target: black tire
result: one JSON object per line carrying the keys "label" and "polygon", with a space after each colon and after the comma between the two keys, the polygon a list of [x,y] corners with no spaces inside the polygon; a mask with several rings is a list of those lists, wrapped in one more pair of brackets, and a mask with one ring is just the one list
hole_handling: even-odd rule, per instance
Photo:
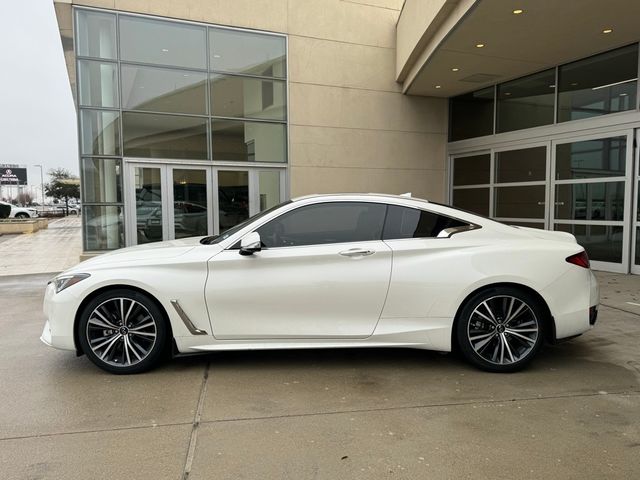
{"label": "black tire", "polygon": [[537,298],[525,290],[512,287],[497,287],[481,291],[469,298],[461,310],[457,319],[455,332],[458,345],[463,356],[473,365],[483,370],[504,373],[519,371],[532,361],[542,346],[544,339],[544,331],[546,310]]}
{"label": "black tire", "polygon": [[[92,299],[82,311],[77,325],[77,333],[80,345],[83,351],[92,362],[105,371],[116,374],[132,374],[144,372],[156,366],[163,356],[167,342],[168,330],[163,312],[149,296],[134,290],[124,289],[106,291]],[[127,322],[122,323],[123,317]]]}
{"label": "black tire", "polygon": [[20,219],[24,219],[29,218],[31,217],[27,214],[23,212],[22,212],[15,214],[15,218]]}

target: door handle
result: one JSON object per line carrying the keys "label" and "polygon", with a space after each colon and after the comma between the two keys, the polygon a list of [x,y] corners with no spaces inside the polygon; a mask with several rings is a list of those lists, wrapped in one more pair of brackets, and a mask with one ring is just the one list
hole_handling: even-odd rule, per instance
{"label": "door handle", "polygon": [[376,251],[359,248],[354,248],[352,249],[346,250],[338,253],[340,254],[340,255],[348,257],[359,257],[372,255]]}

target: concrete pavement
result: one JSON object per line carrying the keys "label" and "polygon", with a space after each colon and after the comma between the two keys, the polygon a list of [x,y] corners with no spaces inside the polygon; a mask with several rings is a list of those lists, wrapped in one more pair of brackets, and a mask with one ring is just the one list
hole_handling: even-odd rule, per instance
{"label": "concrete pavement", "polygon": [[114,376],[101,372],[85,358],[47,348],[38,341],[44,320],[40,309],[44,284],[50,275],[7,276],[0,278],[3,303],[0,317],[0,477],[8,479],[64,478],[207,479],[290,479],[591,478],[640,478],[640,307],[633,306],[640,290],[640,277],[598,273],[604,290],[598,328],[568,343],[546,348],[532,367],[518,374],[500,375],[477,371],[452,355],[406,350],[370,350],[259,352],[229,352],[174,360],[145,375]]}
{"label": "concrete pavement", "polygon": [[48,228],[31,234],[4,235],[0,237],[0,275],[16,275],[63,271],[78,263],[82,252],[81,220],[77,215],[64,218],[50,220]]}

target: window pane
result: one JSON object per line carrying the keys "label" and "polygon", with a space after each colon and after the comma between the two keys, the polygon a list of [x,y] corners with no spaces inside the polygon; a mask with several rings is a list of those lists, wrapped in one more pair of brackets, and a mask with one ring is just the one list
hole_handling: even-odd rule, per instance
{"label": "window pane", "polygon": [[161,169],[154,167],[136,167],[134,170],[134,184],[136,200],[136,209],[137,243],[141,244],[164,240],[163,239],[162,198],[161,179]]}
{"label": "window pane", "polygon": [[286,82],[276,80],[267,80],[245,77],[222,75],[211,75],[211,104],[212,114],[216,116],[286,120]]}
{"label": "window pane", "polygon": [[210,68],[215,71],[232,72],[283,78],[286,77],[286,50],[284,37],[224,29],[210,28],[209,32],[210,50]]}
{"label": "window pane", "polygon": [[201,118],[124,112],[123,117],[124,155],[133,157],[203,159],[207,159],[207,143],[206,120]]}
{"label": "window pane", "polygon": [[571,179],[625,176],[626,162],[626,136],[615,137],[556,145],[556,179]]}
{"label": "window pane", "polygon": [[86,60],[78,60],[79,105],[84,106],[119,108],[118,90],[117,69],[117,64]]}
{"label": "window pane", "polygon": [[622,261],[623,227],[619,226],[589,225],[577,225],[555,224],[555,230],[572,233],[576,238],[578,243],[585,248],[590,259],[596,261],[619,263]]}
{"label": "window pane", "polygon": [[128,61],[192,68],[206,69],[206,33],[204,27],[174,22],[162,21],[136,17],[120,16],[120,44],[121,60]]}
{"label": "window pane", "polygon": [[545,202],[545,191],[546,187],[543,185],[530,186],[495,187],[495,216],[499,218],[544,218]]}
{"label": "window pane", "polygon": [[499,152],[495,153],[496,177],[495,181],[501,183],[514,182],[544,181],[546,176],[546,147],[536,147],[524,149]]}
{"label": "window pane", "polygon": [[116,49],[115,15],[107,13],[83,10],[78,10],[77,15],[76,50],[78,56],[87,56],[108,59],[117,59]]}
{"label": "window pane", "polygon": [[412,208],[401,207],[397,206],[388,206],[388,210],[384,227],[383,239],[387,240],[392,239],[421,238],[437,237],[440,232],[448,228],[468,225],[468,223],[464,222],[445,216]]}
{"label": "window pane", "polygon": [[605,183],[593,183],[560,185],[556,186],[555,210],[555,218],[571,220],[603,220],[622,221],[624,217],[624,182],[609,182]]}
{"label": "window pane", "polygon": [[635,265],[636,265],[640,266],[640,228],[639,226],[636,230],[636,235],[635,256]]}
{"label": "window pane", "polygon": [[539,73],[498,85],[497,126],[497,132],[506,132],[543,125],[552,124],[554,119],[555,75],[555,68]]}
{"label": "window pane", "polygon": [[141,67],[129,65],[122,65],[122,76],[123,108],[128,109],[175,113],[207,114],[206,88],[206,73],[150,67]]}
{"label": "window pane", "polygon": [[282,215],[258,229],[263,244],[268,248],[368,241],[381,239],[386,206],[378,203],[335,202],[311,205],[300,208]]}
{"label": "window pane", "polygon": [[218,171],[218,178],[219,225],[219,232],[221,233],[249,218],[249,183],[247,171]]}
{"label": "window pane", "polygon": [[190,169],[173,169],[174,219],[174,226],[175,238],[182,238],[194,236],[202,236],[207,235],[208,229],[207,189],[206,170]]}
{"label": "window pane", "polygon": [[253,161],[276,162],[286,162],[286,136],[284,124],[217,120],[213,119],[212,124],[212,144],[213,160],[230,161]]}
{"label": "window pane", "polygon": [[591,117],[621,111],[635,109],[638,69],[638,43],[559,67],[559,91],[558,122]]}
{"label": "window pane", "polygon": [[80,114],[81,140],[81,154],[108,155],[120,155],[120,134],[118,112],[110,111],[102,111],[82,109]]}
{"label": "window pane", "polygon": [[109,158],[82,158],[82,190],[83,188],[82,201],[85,203],[122,203],[122,179],[121,175],[122,167],[122,163],[121,159]]}
{"label": "window pane", "polygon": [[453,194],[453,201],[452,203],[455,207],[489,217],[489,188],[473,188],[471,189],[454,189]]}
{"label": "window pane", "polygon": [[449,140],[453,141],[493,134],[494,98],[494,88],[490,87],[479,91],[451,98],[450,103],[450,125]]}
{"label": "window pane", "polygon": [[279,204],[280,202],[280,170],[274,170],[270,171],[258,171],[259,181],[259,204],[260,212]]}
{"label": "window pane", "polygon": [[454,158],[454,175],[453,182],[454,186],[481,184],[488,184],[490,181],[490,154],[484,154],[472,156]]}
{"label": "window pane", "polygon": [[110,250],[120,248],[124,246],[124,236],[122,206],[107,206],[83,205],[82,211],[83,215],[83,227],[85,239],[85,249],[89,251]]}

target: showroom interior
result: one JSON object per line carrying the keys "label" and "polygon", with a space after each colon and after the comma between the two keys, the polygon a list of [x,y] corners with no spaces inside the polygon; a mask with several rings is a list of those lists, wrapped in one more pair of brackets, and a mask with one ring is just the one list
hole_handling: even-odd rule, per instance
{"label": "showroom interior", "polygon": [[165,2],[59,1],[55,4],[72,87],[78,108],[79,158],[83,190],[84,252],[89,255],[135,244],[218,233],[271,206],[298,195],[344,191],[406,193],[453,205],[514,225],[571,232],[588,251],[595,269],[640,274],[639,169],[637,138],[640,122],[638,86],[639,35],[633,21],[640,7],[621,0],[577,2],[476,0],[458,1],[381,0],[372,2],[329,0],[312,13],[326,21],[313,22],[299,2],[272,0],[254,8],[242,1],[234,8],[210,9],[205,2],[191,2],[191,8]]}

